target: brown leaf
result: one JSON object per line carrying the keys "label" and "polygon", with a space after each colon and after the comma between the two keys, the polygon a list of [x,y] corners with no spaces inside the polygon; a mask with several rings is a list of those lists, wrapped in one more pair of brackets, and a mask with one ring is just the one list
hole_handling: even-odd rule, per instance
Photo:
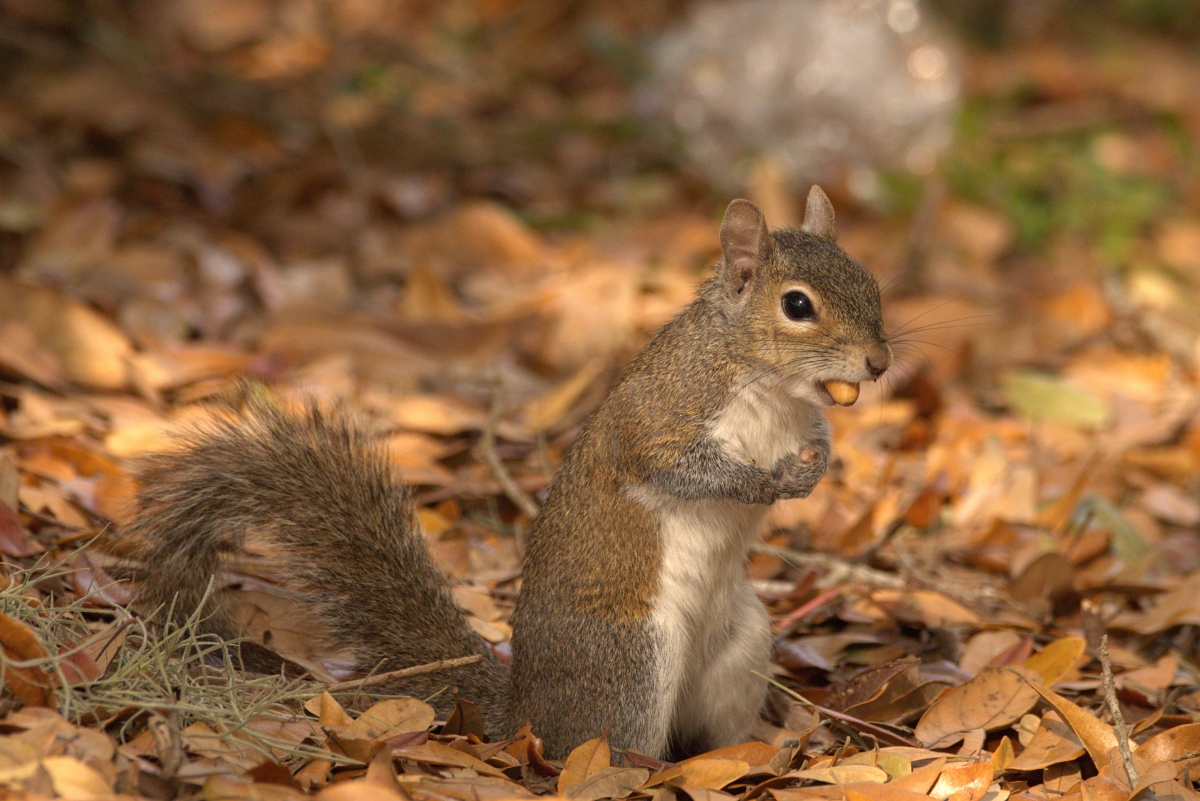
{"label": "brown leaf", "polygon": [[1155,694],[1161,693],[1169,687],[1174,679],[1178,666],[1178,658],[1173,654],[1168,653],[1158,659],[1154,665],[1123,672],[1116,680],[1117,690],[1128,688],[1145,690]]}
{"label": "brown leaf", "polygon": [[958,742],[971,730],[980,729],[990,731],[1008,726],[1032,708],[1037,701],[1037,694],[1021,676],[1036,674],[1026,668],[985,668],[974,679],[950,690],[933,704],[920,719],[915,730],[916,738],[926,746],[943,748]]}
{"label": "brown leaf", "polygon": [[681,763],[678,767],[680,775],[666,780],[679,787],[688,788],[719,790],[747,774],[750,766],[744,761],[737,759],[698,758]]}
{"label": "brown leaf", "polygon": [[1015,754],[1011,739],[1006,734],[1001,740],[992,755],[991,762],[994,772],[1001,772],[1015,760]]}
{"label": "brown leaf", "polygon": [[[11,690],[28,707],[54,707],[51,679],[40,666],[23,667],[19,668],[10,665],[6,668],[4,679]],[[47,654],[34,631],[24,624],[0,612],[0,645],[9,661],[27,661],[47,658]]]}
{"label": "brown leaf", "polygon": [[422,744],[394,747],[388,746],[393,757],[410,761],[430,764],[474,769],[477,773],[504,778],[504,774],[497,769],[475,757],[438,742],[430,741]]}
{"label": "brown leaf", "polygon": [[625,798],[644,784],[650,772],[644,768],[607,767],[597,771],[582,781],[571,786],[564,796],[575,801],[597,801],[604,798]]}
{"label": "brown leaf", "polygon": [[19,557],[33,556],[44,552],[44,547],[31,537],[19,520],[15,511],[4,501],[0,499],[0,552],[10,556]]}
{"label": "brown leaf", "polygon": [[764,743],[751,741],[748,742],[716,749],[682,761],[680,764],[702,759],[715,759],[738,760],[746,762],[750,767],[755,767],[769,764],[774,757],[782,750],[775,746]]}
{"label": "brown leaf", "polygon": [[986,793],[993,780],[994,775],[990,761],[960,767],[950,768],[943,771],[929,794],[938,801],[980,801]]}
{"label": "brown leaf", "polygon": [[828,784],[843,785],[858,782],[884,783],[888,781],[889,777],[887,773],[878,767],[863,765],[837,765],[837,766],[808,769],[794,772],[789,775],[799,779],[822,782]]}
{"label": "brown leaf", "polygon": [[845,801],[930,801],[930,796],[923,792],[919,793],[897,786],[896,780],[882,784],[862,782],[843,785],[839,788],[845,795]]}
{"label": "brown leaf", "polygon": [[1080,637],[1066,637],[1050,643],[1023,663],[1025,667],[1037,673],[1045,686],[1051,686],[1072,668],[1086,649],[1086,641]]}
{"label": "brown leaf", "polygon": [[480,410],[452,396],[444,395],[407,395],[394,398],[387,411],[391,420],[405,430],[442,435],[455,435],[483,429],[487,416]]}
{"label": "brown leaf", "polygon": [[8,506],[10,510],[15,512],[19,505],[19,491],[20,477],[16,466],[8,455],[0,454],[0,502]]}
{"label": "brown leaf", "polygon": [[125,387],[127,380],[127,360],[133,353],[131,344],[124,334],[107,319],[88,307],[48,290],[18,283],[10,279],[0,277],[0,318],[15,319],[29,327],[42,344],[57,356],[67,377],[74,382],[95,389],[115,390]]}
{"label": "brown leaf", "polygon": [[1145,613],[1131,612],[1121,612],[1109,624],[1111,628],[1132,630],[1140,634],[1155,634],[1177,625],[1200,624],[1200,571],[1187,577],[1174,589],[1158,598],[1152,608]]}
{"label": "brown leaf", "polygon": [[533,431],[546,431],[554,429],[573,408],[591,384],[603,373],[606,363],[605,359],[593,358],[570,378],[560,384],[544,395],[533,400],[525,408],[523,413],[525,424]]}
{"label": "brown leaf", "polygon": [[918,768],[914,768],[912,772],[906,776],[900,777],[889,782],[889,786],[915,793],[927,794],[939,777],[946,762],[945,756],[935,759],[928,764]]}
{"label": "brown leaf", "polygon": [[1122,785],[1109,776],[1096,776],[1081,783],[1080,789],[1082,801],[1129,801],[1129,788]]}
{"label": "brown leaf", "polygon": [[100,667],[90,655],[69,642],[64,644],[64,653],[60,653],[60,658],[58,666],[62,673],[64,682],[69,686],[73,686],[89,683],[101,677],[104,673],[104,669]]}
{"label": "brown leaf", "polygon": [[408,801],[406,797],[397,792],[378,783],[362,781],[340,781],[326,787],[316,794],[315,798],[319,801]]}
{"label": "brown leaf", "polygon": [[1161,762],[1180,760],[1186,756],[1200,754],[1200,723],[1194,723],[1173,728],[1154,736],[1136,748],[1135,754],[1153,764]]}
{"label": "brown leaf", "polygon": [[80,549],[70,561],[72,585],[77,595],[87,601],[87,605],[97,607],[126,606],[132,602],[133,596],[129,589],[111,576],[93,559],[86,549]]}
{"label": "brown leaf", "polygon": [[112,783],[96,769],[73,757],[67,756],[53,756],[42,760],[40,764],[50,776],[54,791],[59,797],[67,799],[76,799],[108,797],[112,795]]}
{"label": "brown leaf", "polygon": [[1149,769],[1140,774],[1130,794],[1131,799],[1143,791],[1156,785],[1174,782],[1178,775],[1179,769],[1177,765],[1170,761],[1166,761],[1150,765]]}
{"label": "brown leaf", "polygon": [[433,723],[435,716],[433,708],[424,702],[414,698],[397,698],[385,700],[375,704],[360,714],[355,721],[337,734],[351,739],[382,740],[401,734],[426,730]]}
{"label": "brown leaf", "polygon": [[1007,765],[1007,769],[1015,771],[1033,771],[1076,759],[1085,753],[1083,746],[1072,730],[1055,714],[1049,713],[1042,720],[1040,725],[1030,741],[1020,755]]}
{"label": "brown leaf", "polygon": [[894,678],[910,671],[921,662],[916,657],[905,657],[881,665],[863,670],[848,681],[832,687],[822,703],[825,707],[839,711],[849,712],[852,708],[876,699],[880,697]]}
{"label": "brown leaf", "polygon": [[364,780],[366,783],[378,785],[401,796],[406,795],[398,780],[392,757],[385,751],[380,751],[368,766]]}
{"label": "brown leaf", "polygon": [[4,372],[28,379],[48,388],[61,388],[65,382],[65,375],[61,364],[56,354],[42,346],[37,340],[29,326],[15,320],[2,320],[0,324],[0,372]]}
{"label": "brown leaf", "polygon": [[[1079,739],[1098,768],[1102,769],[1108,765],[1108,752],[1118,745],[1116,734],[1112,727],[1040,684],[1030,681],[1030,686],[1057,710]],[[1016,671],[1015,667],[1006,670]]]}
{"label": "brown leaf", "polygon": [[611,754],[606,738],[600,737],[586,742],[575,748],[568,756],[562,771],[558,778],[557,786],[559,794],[566,794],[568,790],[600,770],[610,766]]}
{"label": "brown leaf", "polygon": [[942,594],[931,590],[877,590],[871,594],[871,600],[886,610],[899,620],[920,623],[931,628],[940,628],[957,624],[966,624],[977,625],[981,622],[977,614]]}
{"label": "brown leaf", "polygon": [[305,709],[319,719],[319,723],[327,728],[350,725],[353,721],[345,712],[341,705],[327,690],[319,695],[309,699],[304,705]]}
{"label": "brown leaf", "polygon": [[945,682],[923,680],[917,667],[911,666],[906,670],[893,678],[878,696],[866,702],[849,708],[846,712],[863,720],[887,723],[897,723],[911,718],[928,708],[949,685]]}
{"label": "brown leaf", "polygon": [[984,667],[992,663],[993,659],[1022,642],[1022,638],[1012,630],[1007,629],[985,630],[974,635],[968,640],[959,660],[959,668],[972,675],[976,674]]}

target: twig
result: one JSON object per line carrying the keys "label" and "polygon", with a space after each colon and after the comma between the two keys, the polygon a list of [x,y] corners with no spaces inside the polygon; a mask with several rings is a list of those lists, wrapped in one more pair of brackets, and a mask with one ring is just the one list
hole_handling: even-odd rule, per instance
{"label": "twig", "polygon": [[536,501],[518,485],[501,460],[496,450],[496,426],[500,413],[500,395],[498,391],[494,393],[492,407],[486,422],[480,444],[480,448],[483,456],[505,494],[515,505],[531,519],[535,518],[540,510]]}
{"label": "twig", "polygon": [[1116,696],[1111,663],[1108,646],[1108,633],[1102,635],[1099,650],[1099,656],[1102,668],[1102,693],[1113,719],[1115,732],[1118,740],[1118,745],[1131,787],[1136,786],[1139,778],[1134,763],[1127,727]]}
{"label": "twig", "polygon": [[353,690],[385,683],[393,680],[411,677],[464,666],[480,662],[484,657],[482,653],[468,656],[440,661],[387,672],[374,675],[364,678],[334,683],[325,685],[323,689],[330,692]]}
{"label": "twig", "polygon": [[864,584],[879,589],[904,589],[905,581],[902,577],[863,565],[855,564],[829,554],[817,552],[804,552],[788,548],[782,548],[761,543],[756,543],[751,546],[751,551],[777,557],[795,567],[812,567],[823,571],[826,575],[816,583],[818,587],[825,588],[848,583]]}

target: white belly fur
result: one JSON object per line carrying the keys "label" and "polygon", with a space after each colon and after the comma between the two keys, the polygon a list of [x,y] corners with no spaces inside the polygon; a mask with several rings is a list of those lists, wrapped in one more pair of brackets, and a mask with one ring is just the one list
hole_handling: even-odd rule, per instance
{"label": "white belly fur", "polygon": [[727,453],[732,457],[769,470],[785,455],[799,452],[815,427],[824,424],[824,415],[819,408],[788,393],[785,387],[768,380],[749,383],[716,418],[710,428],[711,436],[724,445]]}
{"label": "white belly fur", "polygon": [[[765,693],[765,683],[754,672],[766,673],[770,644],[769,624],[765,611],[744,578],[744,559],[768,506],[743,504],[725,499],[685,501],[641,488],[633,494],[660,519],[661,570],[659,588],[653,602],[650,621],[662,646],[658,661],[659,731],[712,748],[741,741],[754,723]],[[731,457],[769,470],[782,456],[799,451],[813,426],[825,424],[820,409],[777,391],[748,390],[726,408],[710,429]]]}

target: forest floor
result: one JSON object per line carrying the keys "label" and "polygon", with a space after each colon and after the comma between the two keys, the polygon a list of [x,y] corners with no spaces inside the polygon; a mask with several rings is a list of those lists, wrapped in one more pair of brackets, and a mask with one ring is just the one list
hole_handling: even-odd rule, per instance
{"label": "forest floor", "polygon": [[[500,203],[494,194],[430,168],[402,175],[314,139],[295,142],[235,114],[201,125],[179,99],[132,79],[93,51],[59,53],[47,37],[0,93],[0,644],[6,692],[0,700],[0,788],[40,797],[350,798],[474,801],[555,793],[572,798],[823,799],[1002,801],[1008,797],[1125,800],[1141,793],[1191,799],[1200,776],[1200,235],[1200,59],[1193,46],[1132,34],[1118,44],[1041,41],[966,54],[966,99],[956,143],[929,179],[901,181],[880,209],[858,208],[833,186],[841,246],[882,279],[888,330],[904,331],[895,368],[851,408],[832,408],[835,464],[810,499],[777,503],[746,568],[776,632],[771,700],[749,743],[670,765],[591,741],[562,764],[546,762],[528,731],[499,744],[479,738],[467,706],[444,722],[420,699],[370,699],[370,687],[340,689],[286,587],[241,576],[233,558],[215,590],[248,621],[249,635],[301,666],[304,680],[240,673],[189,628],[159,630],[125,609],[133,597],[110,548],[131,516],[137,459],[173,448],[172,431],[202,419],[249,375],[289,398],[305,394],[347,403],[380,433],[413,488],[430,548],[476,632],[503,652],[520,577],[519,540],[529,523],[524,497],[539,498],[579,429],[639,346],[686,302],[717,259],[721,199],[664,165],[621,180],[525,165],[522,202]],[[790,193],[766,179],[752,193],[786,217]],[[560,158],[588,160],[605,141],[587,134]],[[579,105],[604,110],[612,91],[603,83]],[[601,188],[583,198],[572,179]]]}

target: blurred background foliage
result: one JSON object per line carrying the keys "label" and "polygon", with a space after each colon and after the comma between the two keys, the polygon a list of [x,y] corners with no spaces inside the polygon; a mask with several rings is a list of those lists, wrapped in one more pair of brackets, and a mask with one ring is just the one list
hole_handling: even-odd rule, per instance
{"label": "blurred background foliage", "polygon": [[[57,286],[115,312],[123,298],[86,286],[98,251],[150,238],[180,250],[180,223],[246,235],[271,259],[287,264],[336,256],[347,265],[351,307],[391,308],[395,296],[373,290],[386,280],[405,285],[420,257],[412,226],[445,218],[469,200],[495,201],[541,233],[604,232],[613,220],[648,221],[684,210],[714,218],[732,193],[748,193],[780,224],[795,220],[797,202],[813,179],[828,186],[862,259],[879,273],[896,268],[900,292],[958,292],[985,303],[1012,302],[1030,278],[1046,293],[1059,275],[1114,280],[1133,306],[1157,308],[1196,332],[1198,171],[1195,153],[1200,136],[1200,4],[1183,0],[944,0],[919,6],[910,0],[801,2],[886,21],[899,53],[864,72],[853,47],[825,54],[826,75],[853,74],[866,94],[873,78],[913,72],[912,94],[885,111],[875,95],[822,97],[770,121],[803,129],[799,145],[824,135],[835,158],[797,152],[775,132],[737,130],[713,116],[757,86],[718,63],[725,88],[702,118],[663,69],[701,80],[710,63],[668,68],[654,58],[668,38],[698,27],[704,5],[683,0],[162,0],[3,0],[0,39],[0,268]],[[229,308],[214,320],[197,313],[150,338],[238,337],[245,310]],[[768,10],[788,5],[759,2],[762,26],[730,34],[734,56],[765,63],[756,46],[772,31]],[[885,136],[903,120],[934,129],[934,145],[905,160],[881,152],[916,140]],[[759,105],[790,102],[803,76],[768,86]],[[693,144],[710,133],[734,166],[719,167]],[[936,103],[919,94],[930,76],[949,76]],[[441,268],[433,271],[461,301],[473,294]],[[153,268],[126,269],[128,281],[152,280]],[[1037,348],[1013,358],[1040,359]]]}

